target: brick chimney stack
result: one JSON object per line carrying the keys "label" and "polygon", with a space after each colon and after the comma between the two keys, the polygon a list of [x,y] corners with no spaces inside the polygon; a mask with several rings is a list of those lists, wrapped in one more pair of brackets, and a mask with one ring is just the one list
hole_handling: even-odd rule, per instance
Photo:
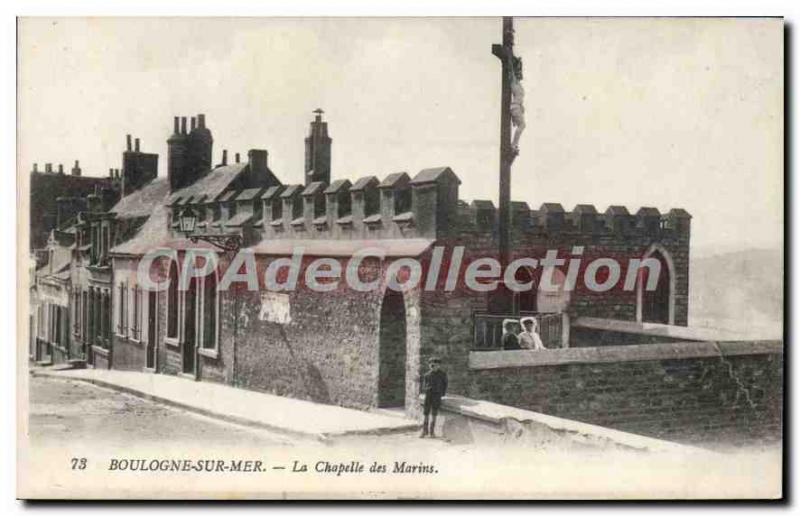
{"label": "brick chimney stack", "polygon": [[117,178],[121,177],[121,194],[123,197],[137,190],[152,180],[157,176],[158,162],[158,154],[144,153],[140,151],[140,139],[135,137],[135,144],[132,150],[131,139],[131,135],[127,135],[126,142],[126,149],[122,154],[122,170],[117,169],[115,177]]}
{"label": "brick chimney stack", "polygon": [[71,175],[76,176],[81,176],[81,169],[79,165],[79,160],[75,160],[75,164],[71,170]]}
{"label": "brick chimney stack", "polygon": [[33,163],[33,173],[38,173],[38,165],[37,163]]}
{"label": "brick chimney stack", "polygon": [[305,184],[307,185],[313,182],[320,181],[326,184],[330,184],[331,176],[331,148],[332,140],[328,135],[328,131],[327,122],[322,121],[323,109],[314,110],[315,118],[310,125],[310,133],[305,140]]}

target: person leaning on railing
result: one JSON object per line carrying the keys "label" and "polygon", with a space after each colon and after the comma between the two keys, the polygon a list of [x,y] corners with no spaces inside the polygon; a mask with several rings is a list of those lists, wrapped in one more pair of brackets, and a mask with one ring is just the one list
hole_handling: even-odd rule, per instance
{"label": "person leaning on railing", "polygon": [[515,319],[504,319],[502,324],[503,332],[501,340],[502,348],[504,350],[517,350],[522,349],[519,341],[514,331],[518,323]]}
{"label": "person leaning on railing", "polygon": [[520,349],[541,350],[546,349],[538,333],[538,321],[533,317],[525,317],[519,320],[522,327],[522,332],[517,336]]}

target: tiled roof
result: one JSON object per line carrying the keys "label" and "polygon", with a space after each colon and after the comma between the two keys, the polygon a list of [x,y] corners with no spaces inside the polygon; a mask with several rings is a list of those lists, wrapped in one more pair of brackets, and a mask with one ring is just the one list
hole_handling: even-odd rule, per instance
{"label": "tiled roof", "polygon": [[246,189],[241,191],[235,200],[238,201],[247,201],[252,200],[258,197],[264,189],[262,188],[252,188]]}
{"label": "tiled roof", "polygon": [[235,163],[235,164],[218,167],[210,171],[202,177],[190,185],[173,193],[170,197],[170,203],[177,197],[186,197],[190,195],[206,194],[209,200],[214,200],[227,189],[230,184],[242,173],[247,166],[247,163]]}
{"label": "tiled roof", "polygon": [[126,196],[121,198],[117,203],[110,211],[116,213],[117,217],[121,219],[145,217],[150,215],[156,205],[162,205],[169,194],[169,181],[165,178],[156,178],[141,188]]}

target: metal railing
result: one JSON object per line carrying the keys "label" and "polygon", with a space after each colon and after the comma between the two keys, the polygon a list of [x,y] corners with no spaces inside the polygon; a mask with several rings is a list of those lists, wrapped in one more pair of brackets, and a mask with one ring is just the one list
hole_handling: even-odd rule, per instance
{"label": "metal railing", "polygon": [[524,317],[534,317],[538,323],[538,332],[545,347],[551,349],[563,347],[564,323],[565,315],[560,313],[545,313],[523,312],[516,314],[498,314],[482,312],[474,312],[473,317],[473,351],[491,351],[502,350],[502,324],[504,320],[509,319],[519,320]]}

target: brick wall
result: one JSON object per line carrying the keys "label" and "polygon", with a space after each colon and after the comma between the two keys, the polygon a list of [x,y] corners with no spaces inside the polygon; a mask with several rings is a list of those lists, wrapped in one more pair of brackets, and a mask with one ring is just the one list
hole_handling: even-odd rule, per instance
{"label": "brick wall", "polygon": [[699,342],[585,349],[553,350],[539,353],[507,352],[473,353],[471,357],[471,382],[465,394],[470,397],[653,437],[695,444],[772,442],[781,440],[783,367],[782,345],[778,342],[741,342],[725,343]]}

